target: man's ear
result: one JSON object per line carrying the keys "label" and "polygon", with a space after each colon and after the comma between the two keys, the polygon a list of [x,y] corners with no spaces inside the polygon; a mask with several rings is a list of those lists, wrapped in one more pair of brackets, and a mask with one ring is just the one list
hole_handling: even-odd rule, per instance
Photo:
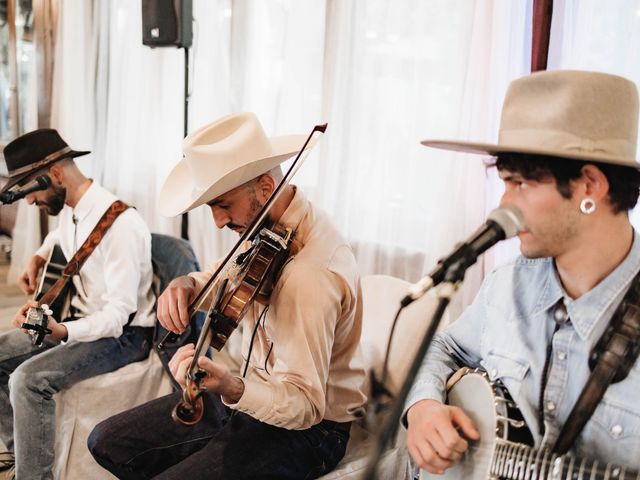
{"label": "man's ear", "polygon": [[51,178],[53,185],[62,185],[65,176],[64,172],[64,168],[58,163],[54,163],[54,164],[50,166],[47,172],[48,176]]}
{"label": "man's ear", "polygon": [[277,185],[273,177],[269,173],[265,173],[258,178],[257,186],[258,194],[260,195],[260,199],[264,202],[271,196],[276,189]]}
{"label": "man's ear", "polygon": [[587,164],[581,168],[582,175],[576,182],[578,187],[573,191],[578,197],[580,199],[587,197],[592,198],[598,205],[607,199],[609,192],[609,182],[605,174],[596,166],[592,164]]}

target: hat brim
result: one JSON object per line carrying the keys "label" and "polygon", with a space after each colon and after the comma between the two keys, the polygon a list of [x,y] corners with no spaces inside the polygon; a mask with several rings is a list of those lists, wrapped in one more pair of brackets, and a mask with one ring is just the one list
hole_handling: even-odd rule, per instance
{"label": "hat brim", "polygon": [[628,158],[617,157],[599,153],[593,153],[553,149],[537,148],[533,148],[529,146],[480,143],[476,142],[454,141],[434,139],[421,141],[422,145],[434,148],[476,154],[482,154],[495,156],[500,153],[516,153],[540,155],[545,155],[578,160],[589,161],[619,165],[632,168],[640,169],[640,164],[637,160]]}
{"label": "hat brim", "polygon": [[0,191],[0,193],[4,193],[15,186],[23,182],[23,181],[34,173],[45,169],[49,167],[54,163],[62,160],[68,158],[73,158],[82,156],[91,153],[90,151],[76,151],[72,150],[67,152],[59,157],[56,157],[45,163],[29,171],[9,178],[8,182]]}
{"label": "hat brim", "polygon": [[[168,217],[177,216],[204,204],[256,177],[267,172],[297,154],[303,146],[307,136],[303,135],[290,135],[270,138],[273,155],[267,157],[256,159],[230,171],[218,178],[212,179],[211,185],[205,189],[199,189],[195,184],[185,159],[183,159],[173,168],[162,187],[158,198],[158,207],[161,214]],[[309,143],[305,152],[314,147],[317,141],[313,138]]]}

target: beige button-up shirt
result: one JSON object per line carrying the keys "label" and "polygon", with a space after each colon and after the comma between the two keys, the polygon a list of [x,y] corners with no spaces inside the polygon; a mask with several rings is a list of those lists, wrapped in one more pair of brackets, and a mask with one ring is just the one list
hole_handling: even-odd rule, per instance
{"label": "beige button-up shirt", "polygon": [[[266,423],[289,429],[306,429],[325,419],[341,422],[349,421],[362,414],[366,398],[363,392],[365,373],[359,343],[362,325],[362,305],[360,284],[355,259],[350,248],[325,213],[313,207],[298,189],[291,203],[278,223],[295,231],[301,249],[284,267],[274,287],[267,312],[260,318],[265,307],[255,302],[243,320],[243,357],[246,363],[253,332],[258,323],[247,374],[243,381],[246,387],[239,402],[229,406]],[[208,272],[191,274],[200,288],[210,276],[214,269]]]}

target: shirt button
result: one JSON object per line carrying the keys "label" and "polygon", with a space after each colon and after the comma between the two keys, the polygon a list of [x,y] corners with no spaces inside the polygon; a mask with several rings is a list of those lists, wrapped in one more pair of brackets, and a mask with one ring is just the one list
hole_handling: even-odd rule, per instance
{"label": "shirt button", "polygon": [[614,438],[617,438],[622,434],[623,430],[622,426],[618,424],[615,424],[611,429],[611,433]]}
{"label": "shirt button", "polygon": [[555,402],[549,401],[546,405],[547,411],[551,411],[550,412],[554,411],[556,407],[554,403]]}
{"label": "shirt button", "polygon": [[560,360],[565,360],[567,356],[568,355],[564,352],[558,352],[557,357]]}

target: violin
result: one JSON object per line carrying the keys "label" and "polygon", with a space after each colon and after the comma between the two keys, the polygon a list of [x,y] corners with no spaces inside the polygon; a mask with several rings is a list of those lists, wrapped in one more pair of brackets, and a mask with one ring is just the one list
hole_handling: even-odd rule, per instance
{"label": "violin", "polygon": [[[172,418],[177,423],[185,425],[194,425],[202,419],[204,405],[202,398],[205,389],[201,384],[206,372],[197,366],[198,359],[210,346],[220,351],[256,299],[263,303],[267,302],[277,276],[291,254],[295,253],[294,242],[295,233],[288,229],[283,229],[278,225],[267,225],[266,220],[269,210],[292,177],[300,167],[302,155],[316,132],[324,133],[328,125],[324,124],[314,127],[286,174],[254,220],[190,304],[188,308],[189,319],[193,316],[216,287],[215,298],[210,307],[197,342],[194,355],[185,375],[185,386],[181,400],[172,410]],[[170,331],[156,348],[163,349],[166,342],[174,342],[178,336]],[[241,253],[237,253],[247,240],[251,240],[251,248]]]}

